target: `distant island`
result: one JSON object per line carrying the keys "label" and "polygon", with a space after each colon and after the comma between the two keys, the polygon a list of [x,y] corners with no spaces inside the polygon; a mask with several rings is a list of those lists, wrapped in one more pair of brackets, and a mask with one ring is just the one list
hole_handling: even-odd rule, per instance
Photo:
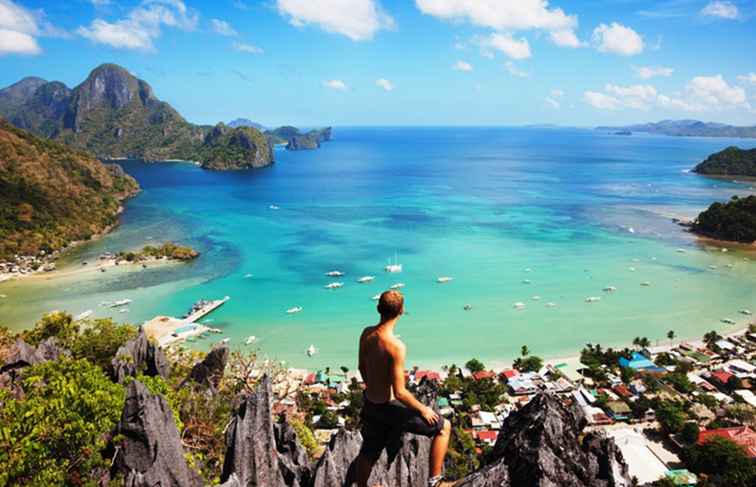
{"label": "distant island", "polygon": [[238,118],[231,121],[226,125],[233,128],[244,127],[249,127],[257,129],[261,131],[267,130],[265,126],[261,124],[245,118]]}
{"label": "distant island", "polygon": [[112,257],[117,262],[123,261],[130,262],[146,262],[164,259],[181,261],[185,262],[193,260],[199,257],[200,253],[191,247],[179,245],[173,242],[168,241],[156,247],[151,245],[144,246],[141,250],[136,252],[130,251],[125,251],[119,252]]}
{"label": "distant island", "polygon": [[222,124],[215,126],[194,125],[186,121],[173,107],[157,98],[149,84],[135,77],[125,69],[114,64],[103,64],[92,71],[84,82],[72,89],[57,81],[50,82],[32,77],[26,78],[0,91],[0,114],[16,126],[75,148],[90,151],[100,159],[115,159],[128,158],[148,160],[161,160],[176,159],[195,161],[209,169],[242,169],[263,167],[273,163],[273,153],[266,137],[255,127],[229,127]]}
{"label": "distant island", "polygon": [[106,232],[116,224],[122,201],[139,192],[138,183],[115,164],[104,164],[85,152],[79,151],[55,142],[37,137],[0,118],[0,274],[30,271],[45,267],[49,270],[55,267],[50,265],[60,251],[77,241],[85,241]]}
{"label": "distant island", "polygon": [[721,151],[711,155],[704,161],[697,165],[693,171],[699,174],[717,176],[735,176],[756,177],[756,149],[745,150],[732,146]]}
{"label": "distant island", "polygon": [[276,145],[281,144],[285,144],[287,150],[297,151],[300,150],[313,150],[319,148],[322,142],[326,142],[331,140],[332,132],[332,128],[328,127],[320,129],[316,129],[303,133],[295,127],[291,126],[283,126],[276,129],[264,132],[271,143]]}
{"label": "distant island", "polygon": [[615,132],[622,131],[647,133],[674,136],[726,137],[743,138],[756,138],[756,126],[748,127],[735,126],[717,123],[709,123],[696,120],[666,120],[658,122],[616,127],[602,126],[596,128],[596,130]]}
{"label": "distant island", "polygon": [[699,215],[696,221],[692,223],[690,231],[711,238],[724,241],[729,241],[752,244],[756,241],[756,196],[749,196],[743,199],[734,195],[729,202],[723,203],[715,202],[706,210]]}

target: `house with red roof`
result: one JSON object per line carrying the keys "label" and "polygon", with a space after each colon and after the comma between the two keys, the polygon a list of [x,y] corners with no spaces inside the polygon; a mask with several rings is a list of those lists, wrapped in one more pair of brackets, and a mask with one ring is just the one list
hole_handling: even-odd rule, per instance
{"label": "house with red roof", "polygon": [[721,369],[710,372],[710,378],[715,382],[722,386],[726,386],[731,379],[735,377],[734,374]]}
{"label": "house with red roof", "polygon": [[439,373],[434,371],[426,370],[419,370],[414,374],[415,382],[420,383],[424,378],[430,381],[441,382],[441,378]]}
{"label": "house with red roof", "polygon": [[483,380],[486,379],[494,379],[497,375],[492,371],[483,370],[483,371],[474,372],[472,375],[472,378],[477,381]]}
{"label": "house with red roof", "polygon": [[505,369],[507,370],[503,370],[500,374],[500,379],[507,381],[512,378],[516,377],[519,375],[519,371],[515,369]]}
{"label": "house with red roof", "polygon": [[723,428],[700,431],[698,439],[698,444],[702,444],[715,437],[720,437],[731,441],[743,447],[747,453],[752,459],[756,459],[756,433],[747,426],[740,426],[742,427]]}
{"label": "house with red roof", "polygon": [[496,442],[498,435],[498,431],[488,430],[481,431],[475,431],[473,434],[475,439],[480,442],[487,444],[490,446],[494,446]]}

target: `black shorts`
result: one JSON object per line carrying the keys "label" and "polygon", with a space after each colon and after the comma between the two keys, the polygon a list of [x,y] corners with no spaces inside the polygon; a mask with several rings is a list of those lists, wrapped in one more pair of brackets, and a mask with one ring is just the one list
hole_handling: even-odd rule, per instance
{"label": "black shorts", "polygon": [[427,437],[435,437],[442,431],[444,424],[444,418],[440,417],[436,424],[430,425],[422,418],[418,412],[407,407],[395,400],[380,404],[373,403],[365,398],[361,415],[362,423],[362,431],[363,442],[360,454],[372,460],[376,461],[385,447],[391,457],[401,446],[401,435],[406,432]]}

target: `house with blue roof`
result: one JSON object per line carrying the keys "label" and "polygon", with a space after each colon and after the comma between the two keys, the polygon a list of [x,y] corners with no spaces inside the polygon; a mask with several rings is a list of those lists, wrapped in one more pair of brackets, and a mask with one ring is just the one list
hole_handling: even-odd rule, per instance
{"label": "house with blue roof", "polygon": [[666,369],[659,367],[647,357],[642,354],[634,351],[630,359],[623,357],[619,357],[619,366],[630,368],[637,371],[653,373],[662,373],[666,372]]}

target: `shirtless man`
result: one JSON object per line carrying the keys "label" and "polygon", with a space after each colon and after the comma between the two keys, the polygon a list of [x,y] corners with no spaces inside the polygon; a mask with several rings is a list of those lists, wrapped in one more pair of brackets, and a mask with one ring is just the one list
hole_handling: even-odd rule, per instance
{"label": "shirtless man", "polygon": [[441,484],[443,462],[449,444],[451,424],[415,398],[405,387],[405,367],[406,347],[394,334],[394,329],[404,310],[404,298],[398,291],[386,291],[381,295],[377,308],[381,319],[377,325],[365,328],[360,338],[359,351],[359,369],[366,386],[362,414],[363,430],[363,444],[357,462],[357,479],[359,487],[368,487],[368,482],[373,466],[388,443],[392,432],[407,432],[433,438],[430,454],[429,487],[437,487]]}

